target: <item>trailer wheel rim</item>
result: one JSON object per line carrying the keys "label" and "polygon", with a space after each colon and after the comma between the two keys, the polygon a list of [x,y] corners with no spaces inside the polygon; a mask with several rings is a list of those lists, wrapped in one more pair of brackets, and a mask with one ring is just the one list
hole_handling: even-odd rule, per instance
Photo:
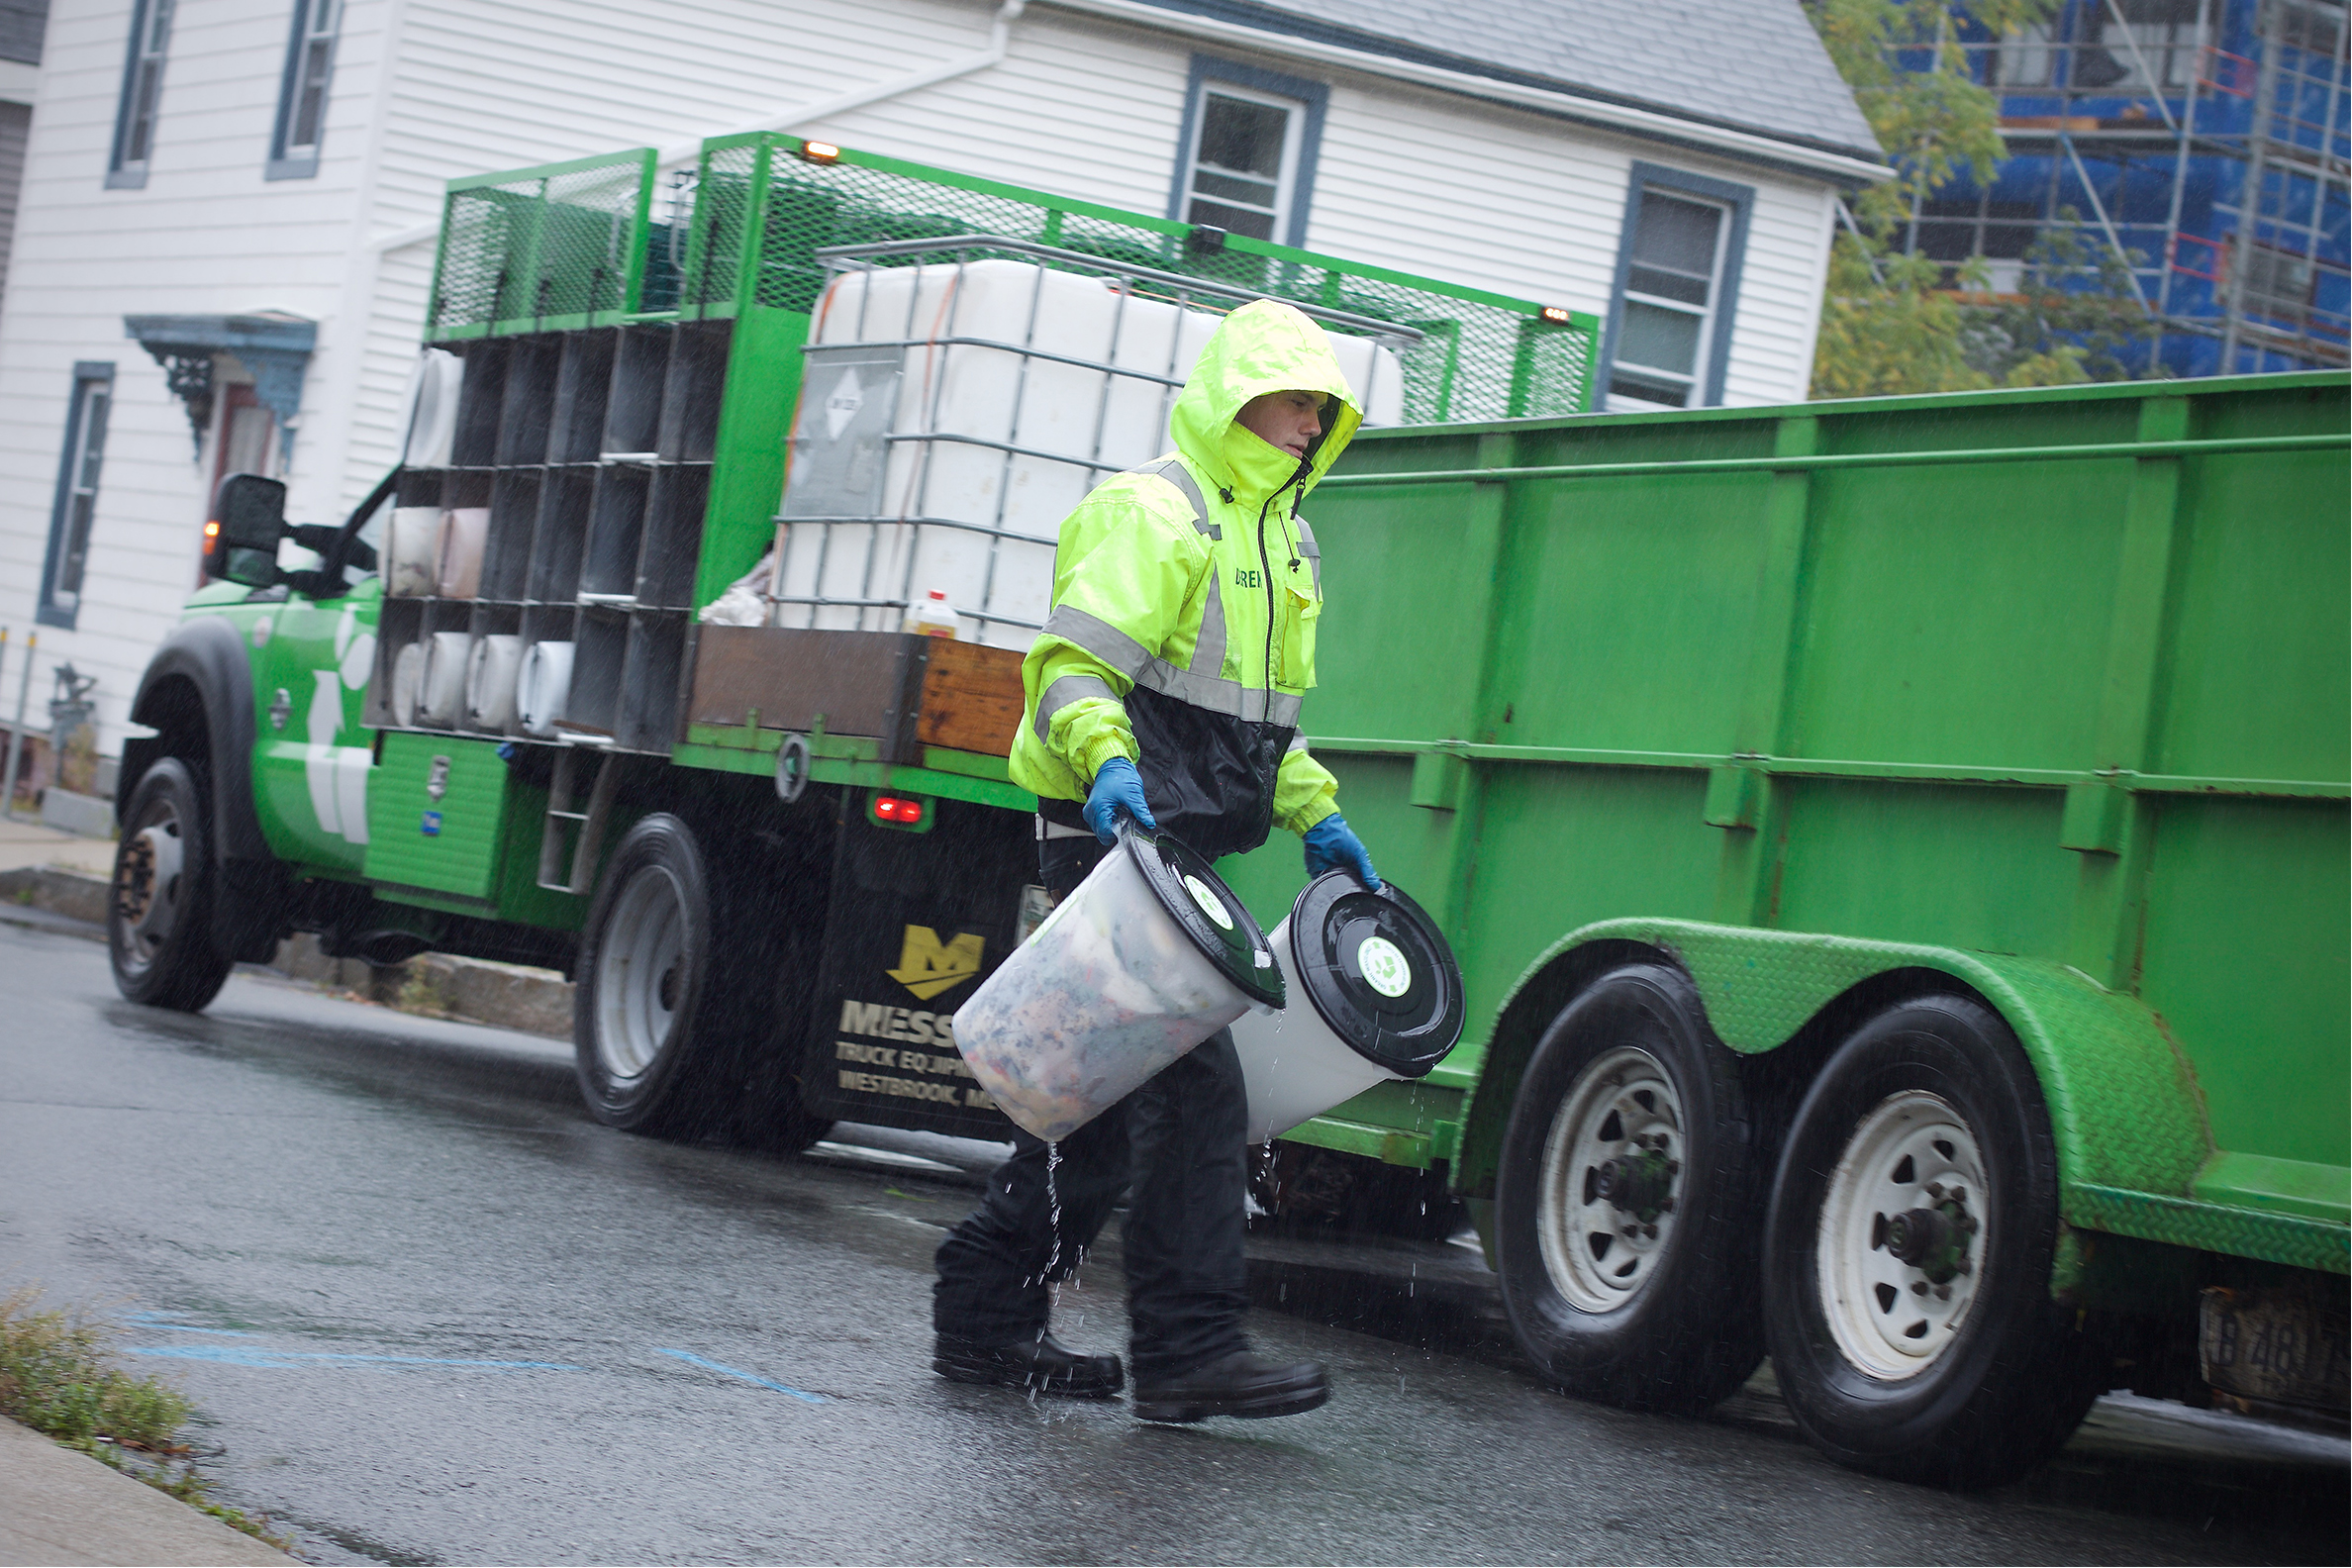
{"label": "trailer wheel rim", "polygon": [[1687,1152],[1685,1112],[1670,1076],[1656,1057],[1638,1047],[1620,1046],[1602,1053],[1582,1070],[1555,1114],[1544,1149],[1536,1222],[1543,1262],[1552,1287],[1579,1311],[1596,1314],[1614,1311],[1630,1302],[1650,1282],[1672,1243]]}
{"label": "trailer wheel rim", "polygon": [[651,1068],[668,1039],[685,981],[685,904],[683,890],[668,868],[651,864],[637,870],[619,893],[609,919],[596,976],[597,1053],[612,1079],[624,1083],[640,1077]]}
{"label": "trailer wheel rim", "polygon": [[1914,1089],[1891,1096],[1865,1115],[1849,1137],[1823,1197],[1816,1244],[1816,1275],[1823,1315],[1838,1350],[1856,1369],[1882,1381],[1902,1381],[1926,1372],[1955,1342],[1981,1285],[1991,1194],[1980,1144],[1965,1121],[1946,1100]]}
{"label": "trailer wheel rim", "polygon": [[146,823],[127,839],[117,861],[114,895],[126,948],[125,963],[134,972],[149,967],[178,925],[184,881],[184,842],[176,810],[168,799],[158,799],[149,807]]}

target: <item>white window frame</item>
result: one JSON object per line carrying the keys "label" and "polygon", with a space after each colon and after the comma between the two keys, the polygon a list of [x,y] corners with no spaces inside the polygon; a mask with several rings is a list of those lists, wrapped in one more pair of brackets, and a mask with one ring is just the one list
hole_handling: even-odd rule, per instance
{"label": "white window frame", "polygon": [[[108,188],[143,188],[146,183],[160,113],[160,93],[175,0],[134,0],[127,60],[118,105],[115,134],[105,182]],[[145,145],[133,155],[144,123]]]}
{"label": "white window frame", "polygon": [[[1618,296],[1622,304],[1639,304],[1697,318],[1697,350],[1690,374],[1643,365],[1623,358],[1614,343],[1608,378],[1607,406],[1614,408],[1620,398],[1614,388],[1617,369],[1621,365],[1636,374],[1658,381],[1686,383],[1689,390],[1682,405],[1640,399],[1636,394],[1623,394],[1625,402],[1639,404],[1642,409],[1701,408],[1713,369],[1716,321],[1721,305],[1725,264],[1737,212],[1730,203],[1672,187],[1643,185],[1641,201],[1671,200],[1715,210],[1717,215],[1715,251],[1707,281],[1707,303],[1704,307],[1634,290],[1629,281]],[[1691,278],[1697,275],[1644,262],[1630,263]],[[1624,240],[1629,252],[1635,237],[1629,232]]]}
{"label": "white window frame", "polygon": [[[272,180],[315,176],[319,167],[340,28],[348,0],[294,0],[292,27],[270,151],[263,177]],[[315,90],[318,98],[317,117],[308,143],[294,141],[305,95]]]}
{"label": "white window frame", "polygon": [[[1298,99],[1248,87],[1209,76],[1199,83],[1193,108],[1191,146],[1187,147],[1180,205],[1186,223],[1195,200],[1203,200],[1225,206],[1247,207],[1251,204],[1198,191],[1195,182],[1203,167],[1200,150],[1205,134],[1210,97],[1217,96],[1278,108],[1286,112],[1284,139],[1276,184],[1276,200],[1271,212],[1271,243],[1287,243],[1295,201],[1299,159],[1310,106]],[[1258,180],[1258,174],[1209,165],[1210,172],[1236,178]]]}

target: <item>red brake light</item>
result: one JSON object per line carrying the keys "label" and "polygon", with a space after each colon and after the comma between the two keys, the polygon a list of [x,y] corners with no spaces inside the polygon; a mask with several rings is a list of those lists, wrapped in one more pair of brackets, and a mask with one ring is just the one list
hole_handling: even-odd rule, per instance
{"label": "red brake light", "polygon": [[917,826],[923,821],[925,804],[919,799],[882,795],[875,797],[872,810],[877,820],[902,826]]}

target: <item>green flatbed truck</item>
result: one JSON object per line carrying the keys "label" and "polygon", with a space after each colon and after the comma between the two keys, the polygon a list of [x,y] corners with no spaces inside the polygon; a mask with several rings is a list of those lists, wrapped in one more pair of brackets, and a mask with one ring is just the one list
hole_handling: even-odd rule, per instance
{"label": "green flatbed truck", "polygon": [[[840,269],[1015,260],[1180,307],[1274,292],[1380,345],[1402,369],[1401,428],[1367,431],[1313,507],[1332,596],[1307,727],[1379,861],[1446,926],[1469,987],[1470,1036],[1426,1080],[1384,1085],[1287,1135],[1286,1146],[1459,1195],[1479,1227],[1522,1350],[1563,1389],[1638,1409],[1699,1410],[1742,1383],[1766,1353],[1806,1433],[1839,1461],[1917,1480],[1981,1486],[2037,1465],[2108,1387],[2341,1419],[2345,1403],[2347,944],[2346,377],[2320,374],[1643,416],[1590,417],[1594,319],[778,136],[710,143],[688,200],[659,199],[649,152],[453,184],[426,338],[463,362],[448,452],[399,469],[344,526],[285,529],[265,483],[225,487],[202,589],[142,683],[124,762],[111,944],[127,996],[191,1009],[291,930],[379,962],[438,947],[574,972],[582,1092],[611,1126],[803,1147],[836,1118],[998,1136],[1005,1125],[955,1057],[948,1016],[1035,917],[1028,799],[1003,771],[1019,704],[1017,637],[951,642],[870,628],[913,597],[900,586],[791,600],[774,563],[757,625],[707,616],[780,536],[906,517],[840,512],[845,473],[792,411],[804,377],[878,364],[874,343],[813,343],[812,313]],[[562,644],[571,701],[556,718],[397,689],[405,649]],[[372,562],[388,512],[487,512],[476,578],[389,596]],[[1270,927],[1303,879],[1282,842],[1223,867]],[[860,417],[838,378],[815,385],[836,436]]]}

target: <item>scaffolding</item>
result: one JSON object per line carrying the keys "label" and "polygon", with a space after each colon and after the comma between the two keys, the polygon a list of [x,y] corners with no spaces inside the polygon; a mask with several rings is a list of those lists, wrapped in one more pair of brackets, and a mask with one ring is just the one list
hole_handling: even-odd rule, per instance
{"label": "scaffolding", "polygon": [[[2065,229],[2115,260],[2148,324],[2134,374],[2205,375],[2344,366],[2351,307],[2352,144],[2345,0],[2068,0],[2049,24],[2004,38],[1965,28],[1957,40],[1976,80],[1997,93],[2008,155],[1989,184],[1958,179],[1913,208],[1906,248],[1954,265],[1981,257],[1992,294],[2015,295],[2036,263],[2035,243]],[[2099,287],[2096,261],[2060,286]],[[1934,58],[1922,50],[1902,59],[1910,68],[1934,69]]]}

